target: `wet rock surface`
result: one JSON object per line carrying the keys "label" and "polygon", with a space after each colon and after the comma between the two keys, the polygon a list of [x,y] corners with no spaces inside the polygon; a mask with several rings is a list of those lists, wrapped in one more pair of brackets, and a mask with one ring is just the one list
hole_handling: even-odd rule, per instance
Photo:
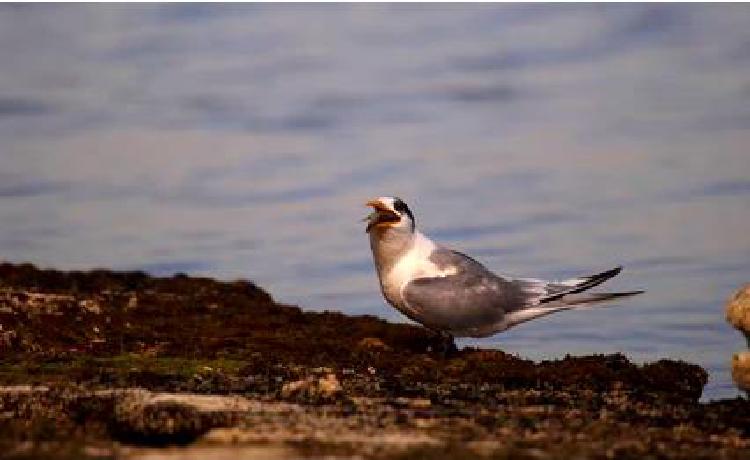
{"label": "wet rock surface", "polygon": [[750,403],[742,398],[705,403],[697,402],[708,375],[699,366],[667,359],[640,366],[621,355],[571,357],[536,363],[495,350],[463,349],[448,358],[429,352],[440,339],[418,326],[388,323],[373,317],[351,317],[332,312],[314,313],[278,303],[250,281],[223,282],[181,275],[157,279],[142,273],[64,272],[0,263],[0,456],[12,458],[57,457],[138,458],[157,446],[185,446],[207,452],[233,448],[235,453],[265,451],[268,457],[332,456],[367,458],[644,458],[747,458],[750,453]]}

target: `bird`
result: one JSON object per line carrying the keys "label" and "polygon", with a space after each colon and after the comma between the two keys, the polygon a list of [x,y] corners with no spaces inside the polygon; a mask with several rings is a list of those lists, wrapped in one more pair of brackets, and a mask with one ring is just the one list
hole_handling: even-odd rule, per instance
{"label": "bird", "polygon": [[519,324],[561,311],[599,305],[603,302],[642,294],[643,290],[590,293],[590,289],[618,275],[622,269],[621,265],[596,274],[559,281],[548,281],[532,278],[514,278],[495,274],[472,257],[434,242],[417,229],[414,215],[408,205],[398,197],[382,196],[365,202],[373,211],[364,219],[382,294],[387,302],[407,317],[437,334],[445,340],[445,351],[455,349],[454,337],[487,337],[506,330]]}

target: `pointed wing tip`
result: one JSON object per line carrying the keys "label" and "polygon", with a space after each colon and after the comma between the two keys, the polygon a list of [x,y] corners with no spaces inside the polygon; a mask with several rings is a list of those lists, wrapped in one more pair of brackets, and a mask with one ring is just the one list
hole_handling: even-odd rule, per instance
{"label": "pointed wing tip", "polygon": [[620,292],[608,293],[601,293],[601,295],[608,295],[613,297],[611,298],[628,297],[629,297],[642,294],[646,292],[645,290],[635,290],[633,291]]}

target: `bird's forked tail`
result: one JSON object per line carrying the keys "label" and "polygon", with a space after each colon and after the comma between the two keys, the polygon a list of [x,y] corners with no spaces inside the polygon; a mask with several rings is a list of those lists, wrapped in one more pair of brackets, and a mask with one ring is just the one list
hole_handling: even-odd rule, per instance
{"label": "bird's forked tail", "polygon": [[586,291],[612,278],[621,272],[623,267],[619,266],[610,270],[586,277],[576,278],[558,282],[549,282],[544,285],[545,294],[537,297],[527,307],[508,314],[506,318],[510,326],[559,311],[596,306],[601,303],[615,299],[629,297],[646,292],[642,290],[620,292],[612,292],[592,293]]}

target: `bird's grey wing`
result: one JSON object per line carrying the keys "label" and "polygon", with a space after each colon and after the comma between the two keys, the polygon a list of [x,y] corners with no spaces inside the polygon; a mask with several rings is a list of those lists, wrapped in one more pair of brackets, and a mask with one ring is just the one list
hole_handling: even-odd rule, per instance
{"label": "bird's grey wing", "polygon": [[589,305],[611,299],[639,294],[644,291],[636,291],[613,293],[582,293],[617,275],[622,267],[618,267],[598,274],[556,282],[533,279],[506,279],[495,275],[474,259],[458,252],[442,248],[431,253],[430,260],[442,270],[448,270],[454,274],[447,276],[415,279],[406,284],[402,291],[404,300],[412,318],[433,329],[449,331],[457,335],[482,337],[529,320],[582,305]]}
{"label": "bird's grey wing", "polygon": [[412,317],[429,328],[459,332],[463,335],[475,335],[471,332],[501,321],[505,314],[525,307],[538,295],[528,289],[533,286],[524,281],[506,280],[492,273],[481,264],[470,257],[455,251],[441,248],[433,252],[429,259],[442,270],[449,270],[454,273],[449,276],[417,278],[407,283],[401,292]]}

